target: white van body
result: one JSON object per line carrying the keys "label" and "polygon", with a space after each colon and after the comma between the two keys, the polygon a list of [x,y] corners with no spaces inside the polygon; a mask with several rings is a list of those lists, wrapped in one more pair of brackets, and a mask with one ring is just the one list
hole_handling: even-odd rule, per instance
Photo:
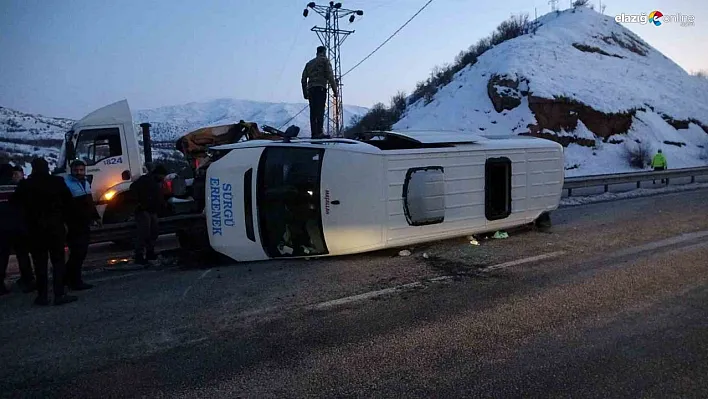
{"label": "white van body", "polygon": [[488,139],[475,135],[453,132],[384,132],[382,140],[363,141],[344,139],[295,139],[289,142],[257,140],[214,147],[218,151],[229,151],[207,169],[205,212],[210,243],[215,250],[237,261],[252,261],[286,257],[315,257],[351,254],[402,246],[503,229],[531,223],[543,213],[557,209],[561,197],[564,175],[563,146],[552,141],[533,138]]}

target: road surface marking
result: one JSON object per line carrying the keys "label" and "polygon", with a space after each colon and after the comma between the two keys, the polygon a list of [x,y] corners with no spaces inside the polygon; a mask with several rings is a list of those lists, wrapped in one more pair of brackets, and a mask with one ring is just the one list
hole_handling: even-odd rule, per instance
{"label": "road surface marking", "polygon": [[138,275],[149,273],[153,273],[156,271],[144,271],[142,272],[130,273],[118,275],[96,279],[87,280],[88,282],[93,283],[98,283],[115,280],[121,279]]}
{"label": "road surface marking", "polygon": [[[378,290],[341,298],[318,303],[311,305],[305,307],[309,310],[320,310],[370,299],[395,293],[424,287],[423,282],[414,282],[389,288]],[[559,256],[566,253],[564,250],[550,253],[521,259],[491,266],[479,270],[485,272],[502,269],[522,264],[548,259]],[[424,280],[433,283],[437,282],[448,281],[453,279],[457,276],[444,275]]]}
{"label": "road surface marking", "polygon": [[661,240],[638,246],[622,250],[615,252],[612,256],[613,258],[637,254],[640,253],[669,246],[692,240],[697,240],[708,236],[708,231],[704,230],[690,233],[687,233]]}
{"label": "road surface marking", "polygon": [[[196,280],[197,282],[201,280],[207,276],[213,269],[210,268],[203,272]],[[194,285],[190,285],[190,286],[186,288],[182,296],[182,300],[184,300],[189,292],[192,290],[193,286]]]}
{"label": "road surface marking", "polygon": [[522,264],[529,263],[552,258],[560,256],[566,253],[566,251],[558,251],[554,252],[540,255],[503,263],[486,267],[478,270],[481,272],[487,272],[495,270],[503,269]]}
{"label": "road surface marking", "polygon": [[306,307],[308,309],[323,309],[359,301],[370,299],[389,294],[406,290],[417,288],[422,288],[423,284],[420,282],[415,282],[390,288],[374,291],[372,291],[356,295],[314,304]]}
{"label": "road surface marking", "polygon": [[213,269],[209,269],[205,271],[198,279],[199,280],[201,280],[209,274],[212,270]]}

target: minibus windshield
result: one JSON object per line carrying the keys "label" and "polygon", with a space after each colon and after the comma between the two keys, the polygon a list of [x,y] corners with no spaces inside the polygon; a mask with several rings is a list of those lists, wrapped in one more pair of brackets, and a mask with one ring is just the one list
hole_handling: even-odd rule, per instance
{"label": "minibus windshield", "polygon": [[324,240],[322,225],[320,199],[320,183],[322,160],[324,153],[323,149],[278,146],[266,148],[261,156],[258,169],[256,199],[261,240],[264,249],[270,257],[302,256],[328,254]]}

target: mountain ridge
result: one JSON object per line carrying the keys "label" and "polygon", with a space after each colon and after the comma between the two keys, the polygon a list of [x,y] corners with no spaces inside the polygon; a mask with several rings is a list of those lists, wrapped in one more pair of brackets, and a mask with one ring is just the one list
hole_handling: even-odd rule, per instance
{"label": "mountain ridge", "polygon": [[[300,137],[310,136],[309,112],[305,109],[306,103],[282,103],[223,98],[200,102],[195,101],[184,104],[170,105],[149,109],[131,110],[136,133],[141,141],[139,123],[150,122],[152,140],[156,143],[173,143],[182,135],[201,127],[233,123],[243,120],[257,123],[261,126],[270,125],[277,128],[284,124],[289,125],[295,124],[300,127]],[[0,106],[0,153],[5,152],[7,157],[19,159],[25,162],[35,156],[44,156],[53,164],[56,160],[65,132],[69,130],[75,121],[69,118],[53,117],[28,113]],[[345,104],[344,111],[345,121],[349,121],[352,117],[365,113],[368,108]]]}

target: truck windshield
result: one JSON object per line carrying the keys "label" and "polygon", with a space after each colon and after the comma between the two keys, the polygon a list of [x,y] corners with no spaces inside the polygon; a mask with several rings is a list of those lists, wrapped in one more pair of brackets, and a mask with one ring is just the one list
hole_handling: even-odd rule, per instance
{"label": "truck windshield", "polygon": [[270,257],[306,256],[327,254],[327,248],[324,239],[322,225],[320,199],[320,181],[322,161],[324,150],[319,149],[292,147],[267,147],[263,153],[259,163],[257,181],[257,206],[260,232],[263,248]]}

